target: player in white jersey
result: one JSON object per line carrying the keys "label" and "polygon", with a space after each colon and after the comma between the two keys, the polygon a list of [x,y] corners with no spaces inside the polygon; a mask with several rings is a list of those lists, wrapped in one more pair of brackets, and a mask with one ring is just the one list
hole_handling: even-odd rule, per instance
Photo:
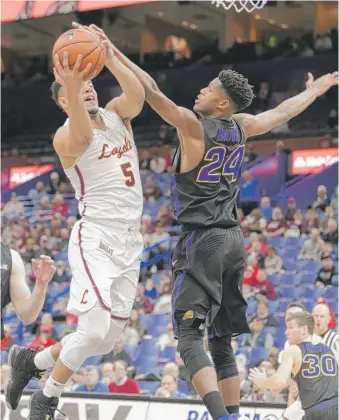
{"label": "player in white jersey", "polygon": [[106,354],[112,350],[124,327],[132,309],[139,277],[140,260],[143,244],[140,228],[143,200],[137,152],[131,131],[130,120],[139,114],[144,104],[145,92],[135,75],[117,60],[109,43],[103,43],[106,54],[106,67],[115,76],[123,91],[122,95],[108,103],[105,109],[99,108],[97,97],[92,82],[83,82],[90,69],[89,65],[83,72],[79,71],[81,56],[73,68],[69,69],[67,52],[61,65],[57,57],[54,72],[56,80],[52,86],[52,97],[68,116],[65,125],[59,128],[54,139],[54,147],[59,156],[61,163],[75,190],[82,218],[74,226],[70,239],[68,256],[72,271],[71,294],[67,311],[78,315],[78,328],[76,332],[65,337],[62,342],[35,355],[19,346],[12,360],[13,387],[7,393],[12,409],[17,407],[25,382],[25,372],[30,369],[44,370],[56,364],[44,389],[34,394],[29,401],[29,420],[44,420],[53,418],[62,391],[72,374],[77,371],[88,357]]}

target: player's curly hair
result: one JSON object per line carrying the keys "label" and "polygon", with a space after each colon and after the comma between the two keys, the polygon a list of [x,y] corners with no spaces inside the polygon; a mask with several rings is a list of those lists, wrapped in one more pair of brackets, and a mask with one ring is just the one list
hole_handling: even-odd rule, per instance
{"label": "player's curly hair", "polygon": [[252,102],[255,96],[253,90],[253,86],[250,85],[245,77],[235,71],[229,70],[224,70],[220,72],[218,77],[223,87],[229,96],[231,100],[236,112],[240,111],[248,107]]}
{"label": "player's curly hair", "polygon": [[52,84],[50,89],[51,91],[51,95],[52,99],[56,104],[58,107],[62,109],[61,105],[59,103],[60,90],[62,86],[55,80],[54,80]]}

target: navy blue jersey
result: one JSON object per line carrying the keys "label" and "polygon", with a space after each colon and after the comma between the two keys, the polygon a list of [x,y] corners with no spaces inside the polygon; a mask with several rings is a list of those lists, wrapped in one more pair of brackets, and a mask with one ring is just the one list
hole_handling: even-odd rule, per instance
{"label": "navy blue jersey", "polygon": [[239,189],[236,182],[239,174],[245,150],[245,138],[242,128],[236,120],[232,119],[227,120],[211,118],[202,120],[204,132],[205,153],[201,162],[191,171],[184,173],[180,173],[181,152],[179,144],[173,159],[172,190],[172,202],[175,215],[179,223],[183,226],[183,230],[191,230],[210,227],[230,228],[239,225],[237,210],[237,200]]}
{"label": "navy blue jersey", "polygon": [[338,367],[335,356],[330,348],[323,344],[317,344],[315,345],[310,342],[304,342],[299,344],[302,354],[302,364],[300,369],[295,378],[297,384],[299,389],[299,394],[303,409],[306,410],[321,402],[332,399],[338,396]]}

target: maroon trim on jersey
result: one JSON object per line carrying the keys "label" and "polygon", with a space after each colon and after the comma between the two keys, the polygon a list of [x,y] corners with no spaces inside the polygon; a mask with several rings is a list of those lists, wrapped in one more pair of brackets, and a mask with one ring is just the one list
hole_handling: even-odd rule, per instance
{"label": "maroon trim on jersey", "polygon": [[[111,312],[111,308],[105,304],[98,288],[92,275],[87,262],[84,256],[84,253],[82,245],[82,239],[81,232],[83,227],[83,223],[81,221],[78,233],[78,237],[79,243],[80,253],[84,266],[87,275],[91,283],[100,305],[104,310]],[[80,200],[82,201],[85,194],[85,186],[83,177],[79,167],[75,164],[75,171],[79,177],[81,190],[81,195]],[[111,314],[111,318],[117,320],[121,320],[125,321],[129,319],[129,317],[119,317]],[[82,213],[84,217],[86,208],[84,204],[84,209]]]}

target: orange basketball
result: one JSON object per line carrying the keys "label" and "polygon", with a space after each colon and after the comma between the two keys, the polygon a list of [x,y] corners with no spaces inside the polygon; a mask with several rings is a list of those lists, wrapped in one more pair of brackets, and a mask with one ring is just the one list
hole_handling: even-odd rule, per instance
{"label": "orange basketball", "polygon": [[57,40],[54,45],[52,54],[53,62],[55,54],[58,54],[61,65],[63,65],[64,52],[68,51],[68,58],[70,69],[74,66],[78,56],[82,55],[82,61],[80,67],[80,71],[86,68],[89,63],[93,64],[88,75],[84,80],[90,80],[97,76],[103,69],[105,62],[105,54],[99,38],[94,34],[84,29],[79,29],[72,29],[62,34]]}

